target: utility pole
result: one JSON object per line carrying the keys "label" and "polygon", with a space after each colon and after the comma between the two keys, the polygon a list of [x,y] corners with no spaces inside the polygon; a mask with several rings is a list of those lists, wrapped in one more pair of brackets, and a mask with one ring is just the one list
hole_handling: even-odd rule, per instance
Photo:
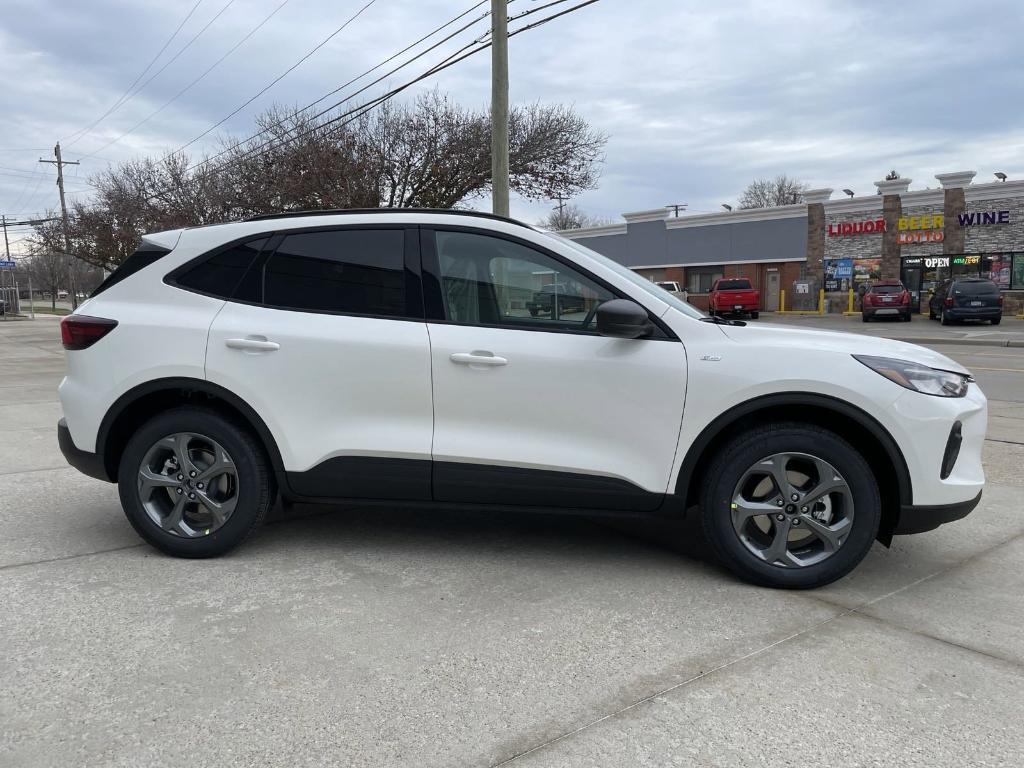
{"label": "utility pole", "polygon": [[72,309],[77,309],[77,287],[70,268],[71,266],[70,244],[68,232],[68,219],[65,196],[63,172],[63,165],[80,165],[79,161],[62,161],[60,142],[56,142],[54,153],[57,160],[38,159],[42,163],[54,164],[57,168],[57,183],[60,198],[62,222],[62,229],[64,245],[65,269],[69,284],[69,293],[71,297]]}
{"label": "utility pole", "polygon": [[[0,215],[0,224],[2,224],[5,244],[6,260],[10,262],[10,252],[8,238],[6,215]],[[6,270],[0,270],[0,299],[6,299],[4,289],[2,272]],[[8,318],[8,309],[5,304],[3,318],[6,322]],[[12,275],[12,284],[13,282],[13,273]]]}
{"label": "utility pole", "polygon": [[493,213],[507,217],[509,213],[509,103],[507,10],[508,0],[491,0],[492,34],[492,95],[491,110],[492,132],[492,181]]}

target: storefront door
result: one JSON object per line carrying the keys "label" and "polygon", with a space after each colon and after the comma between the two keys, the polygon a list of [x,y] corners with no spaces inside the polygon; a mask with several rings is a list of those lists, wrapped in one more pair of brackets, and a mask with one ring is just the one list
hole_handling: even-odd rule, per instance
{"label": "storefront door", "polygon": [[779,310],[780,281],[780,273],[776,270],[766,272],[766,285],[765,310],[770,312]]}

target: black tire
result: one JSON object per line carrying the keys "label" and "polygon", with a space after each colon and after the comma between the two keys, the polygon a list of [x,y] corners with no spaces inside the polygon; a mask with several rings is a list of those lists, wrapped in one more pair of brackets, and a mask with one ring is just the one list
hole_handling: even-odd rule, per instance
{"label": "black tire", "polygon": [[866,313],[862,313],[862,322],[866,323],[869,322],[869,317]]}
{"label": "black tire", "polygon": [[759,311],[754,311],[750,313],[750,318],[755,320],[759,318]]}
{"label": "black tire", "polygon": [[937,318],[936,314],[933,309],[929,306],[928,314],[929,320],[936,320]]}
{"label": "black tire", "polygon": [[[708,469],[701,499],[702,521],[705,534],[719,560],[742,579],[761,586],[798,589],[815,588],[832,582],[846,575],[866,556],[877,534],[881,517],[881,504],[877,482],[863,456],[837,434],[813,425],[785,422],[752,429],[733,438],[720,450]],[[784,452],[803,453],[822,459],[832,465],[845,479],[851,491],[855,513],[847,537],[835,552],[820,562],[802,567],[783,567],[769,563],[749,551],[733,528],[731,514],[733,491],[745,472],[756,463],[771,455]]]}
{"label": "black tire", "polygon": [[[184,406],[159,414],[139,428],[127,443],[121,459],[118,475],[119,493],[123,509],[130,523],[144,540],[165,554],[187,558],[204,558],[222,555],[242,543],[256,527],[262,523],[276,496],[274,479],[262,445],[246,428],[207,408]],[[237,479],[237,500],[234,510],[221,526],[204,537],[188,538],[167,532],[149,517],[140,498],[138,475],[140,466],[149,449],[164,437],[183,432],[197,433],[216,441],[227,451],[233,462]]]}
{"label": "black tire", "polygon": [[901,316],[901,318],[903,322],[911,322],[912,320],[912,316],[909,312]]}
{"label": "black tire", "polygon": [[946,311],[942,309],[940,316],[940,322],[942,326],[947,326],[952,324],[952,320],[948,316]]}
{"label": "black tire", "polygon": [[990,323],[993,325],[999,325],[1001,322],[1001,317],[997,318],[993,318]]}

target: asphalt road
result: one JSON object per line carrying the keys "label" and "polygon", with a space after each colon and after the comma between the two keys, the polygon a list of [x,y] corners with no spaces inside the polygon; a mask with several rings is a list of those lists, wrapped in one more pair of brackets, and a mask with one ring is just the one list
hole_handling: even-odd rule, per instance
{"label": "asphalt road", "polygon": [[854,574],[829,588],[803,593],[763,590],[740,583],[710,560],[693,529],[545,517],[370,509],[300,509],[288,519],[281,515],[232,556],[210,561],[171,560],[142,545],[120,513],[115,487],[83,477],[65,465],[55,444],[56,386],[64,370],[53,318],[0,325],[0,766],[408,766],[697,766],[832,765],[908,766],[1021,765],[1024,758],[1024,474],[1024,349],[944,346],[940,350],[970,365],[993,400],[985,462],[990,481],[982,505],[966,520],[874,550]]}

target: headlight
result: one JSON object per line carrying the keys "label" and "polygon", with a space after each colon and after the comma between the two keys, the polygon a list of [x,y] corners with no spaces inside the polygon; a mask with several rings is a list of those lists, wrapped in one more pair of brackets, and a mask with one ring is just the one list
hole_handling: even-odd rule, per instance
{"label": "headlight", "polygon": [[968,384],[974,380],[971,376],[955,372],[936,369],[917,363],[898,359],[859,355],[853,355],[855,359],[890,380],[908,389],[925,394],[942,397],[963,397],[967,394]]}

